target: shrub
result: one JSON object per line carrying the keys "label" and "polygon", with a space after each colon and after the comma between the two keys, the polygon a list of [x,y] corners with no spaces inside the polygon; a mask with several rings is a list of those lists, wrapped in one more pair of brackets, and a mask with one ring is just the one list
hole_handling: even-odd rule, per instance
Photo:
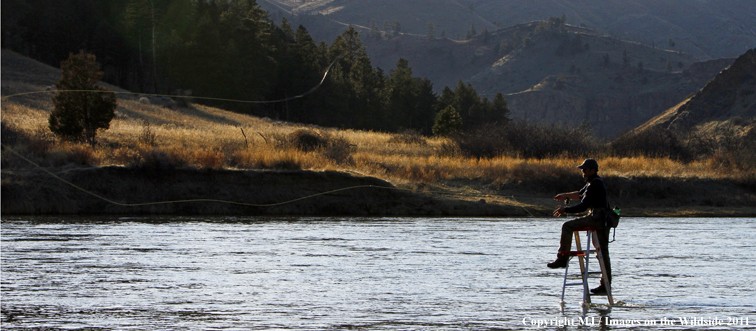
{"label": "shrub", "polygon": [[21,133],[16,127],[5,123],[6,122],[0,122],[0,140],[4,144],[11,146],[16,144],[19,140]]}
{"label": "shrub", "polygon": [[565,155],[583,156],[595,153],[600,149],[598,143],[593,140],[588,127],[582,126],[575,128],[569,128],[551,125],[541,124],[524,121],[517,121],[506,125],[496,124],[488,124],[472,131],[456,135],[452,138],[458,145],[463,154],[473,157],[488,158],[504,155],[515,157],[534,158],[544,158],[567,154]]}
{"label": "shrub", "polygon": [[219,169],[223,168],[225,158],[223,154],[217,150],[205,148],[201,148],[193,152],[191,156],[193,165],[199,168],[204,169]]}
{"label": "shrub", "polygon": [[284,143],[306,153],[317,151],[321,152],[323,156],[332,161],[341,164],[352,164],[354,161],[351,155],[354,145],[350,144],[346,138],[342,137],[334,137],[327,133],[323,132],[316,132],[312,130],[304,129],[300,129],[288,135]]}
{"label": "shrub", "polygon": [[427,141],[417,130],[409,129],[405,129],[397,135],[392,136],[388,141],[390,143],[416,144],[419,145],[427,145]]}
{"label": "shrub", "polygon": [[339,164],[354,164],[354,160],[351,155],[354,145],[350,144],[348,140],[343,137],[339,137],[335,138],[329,138],[325,149],[322,154],[328,159]]}
{"label": "shrub", "polygon": [[141,150],[138,157],[134,158],[132,163],[127,166],[143,169],[163,171],[168,170],[172,170],[186,166],[187,161],[167,151],[152,149],[148,149],[146,150]]}
{"label": "shrub", "polygon": [[617,139],[610,144],[610,148],[615,155],[622,156],[668,157],[674,159],[687,161],[693,159],[689,150],[682,142],[678,135],[671,131],[658,127],[647,130],[626,134]]}
{"label": "shrub", "polygon": [[96,165],[99,161],[95,152],[89,147],[85,145],[76,143],[72,144],[66,144],[49,154],[53,165],[60,166],[68,164],[73,164],[81,166],[90,165]]}
{"label": "shrub", "polygon": [[142,129],[140,134],[138,138],[139,142],[145,145],[152,147],[156,146],[156,134],[152,131],[150,123],[146,120],[142,120]]}
{"label": "shrub", "polygon": [[304,152],[310,152],[324,147],[328,144],[328,139],[321,134],[312,130],[304,129],[299,129],[290,134],[287,138],[286,143],[290,144],[300,150]]}

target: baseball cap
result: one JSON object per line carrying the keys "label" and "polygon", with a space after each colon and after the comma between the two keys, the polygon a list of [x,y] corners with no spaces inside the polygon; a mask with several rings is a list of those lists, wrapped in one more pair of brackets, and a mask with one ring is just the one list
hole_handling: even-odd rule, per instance
{"label": "baseball cap", "polygon": [[587,158],[589,159],[585,159],[583,163],[580,165],[576,167],[582,169],[587,169],[589,168],[594,169],[598,169],[599,168],[598,164],[596,160],[591,158]]}

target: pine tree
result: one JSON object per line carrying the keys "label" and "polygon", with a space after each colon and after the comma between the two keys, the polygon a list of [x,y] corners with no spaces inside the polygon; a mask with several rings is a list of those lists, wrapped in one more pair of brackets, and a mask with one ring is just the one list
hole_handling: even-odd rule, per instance
{"label": "pine tree", "polygon": [[396,68],[389,73],[388,100],[388,111],[390,127],[393,132],[401,128],[413,128],[415,124],[411,121],[415,118],[414,113],[416,111],[417,85],[412,75],[412,71],[406,59],[400,58],[397,63]]}
{"label": "pine tree", "polygon": [[434,135],[441,136],[448,136],[458,132],[461,130],[463,123],[462,118],[453,106],[448,106],[437,114],[435,118],[435,122],[432,129]]}
{"label": "pine tree", "polygon": [[[115,93],[107,93],[107,89],[98,86],[98,82],[102,77],[103,73],[94,55],[81,51],[77,54],[70,54],[69,58],[61,63],[61,78],[56,84],[57,92],[52,99],[54,106],[48,121],[50,130],[55,134],[66,140],[79,141],[85,141],[93,147],[96,143],[96,134],[99,129],[108,129],[117,105]],[[84,92],[88,90],[96,92]]]}
{"label": "pine tree", "polygon": [[502,93],[498,92],[495,96],[493,100],[492,109],[487,115],[487,122],[490,123],[508,124],[511,120],[507,102]]}
{"label": "pine tree", "polygon": [[428,22],[426,25],[427,34],[427,38],[430,40],[436,39],[435,38],[435,32],[436,34],[435,24],[432,22]]}

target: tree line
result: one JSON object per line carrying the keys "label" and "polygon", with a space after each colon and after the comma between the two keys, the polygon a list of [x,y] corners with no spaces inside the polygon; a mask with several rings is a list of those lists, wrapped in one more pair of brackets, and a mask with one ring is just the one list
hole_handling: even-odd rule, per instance
{"label": "tree line", "polygon": [[407,60],[401,59],[388,72],[373,66],[357,30],[350,26],[329,45],[323,41],[317,43],[302,25],[294,29],[284,17],[280,23],[272,22],[267,13],[253,0],[11,0],[3,2],[2,45],[57,67],[70,54],[83,50],[96,56],[104,72],[103,80],[136,92],[164,94],[183,94],[190,90],[192,95],[233,100],[257,101],[289,99],[323,83],[313,93],[284,102],[255,104],[226,101],[197,100],[236,111],[284,120],[335,127],[392,131],[410,129],[430,135],[441,112],[456,114],[460,120],[442,123],[444,133],[468,129],[484,123],[507,122],[509,114],[504,98],[500,93],[491,101],[480,97],[471,85],[460,82],[453,90],[447,86],[439,96],[434,91],[433,84],[426,78],[415,77]]}

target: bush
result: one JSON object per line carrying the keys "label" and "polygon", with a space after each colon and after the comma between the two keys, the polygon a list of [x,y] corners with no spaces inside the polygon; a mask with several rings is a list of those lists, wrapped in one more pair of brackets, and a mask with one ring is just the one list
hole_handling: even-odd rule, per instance
{"label": "bush", "polygon": [[324,147],[328,144],[328,139],[319,133],[312,130],[304,129],[299,129],[292,133],[288,136],[285,142],[304,152],[310,152]]}
{"label": "bush", "polygon": [[350,144],[348,140],[342,137],[335,138],[329,138],[325,149],[322,154],[328,159],[339,164],[353,164],[354,160],[351,155],[354,145]]}
{"label": "bush", "polygon": [[619,156],[628,156],[667,157],[679,160],[691,160],[692,156],[689,149],[682,143],[682,139],[676,134],[670,130],[657,127],[652,129],[642,131],[637,133],[633,132],[624,135],[612,142],[610,146],[612,153]]}
{"label": "bush", "polygon": [[427,141],[417,130],[407,129],[389,139],[388,142],[392,143],[415,144],[424,146],[427,145]]}
{"label": "bush", "polygon": [[20,135],[21,137],[21,132],[15,127],[5,123],[6,122],[0,122],[0,140],[3,144],[11,146],[15,145],[19,140]]}
{"label": "bush", "polygon": [[351,155],[354,145],[350,144],[348,140],[342,137],[334,137],[327,133],[323,132],[318,132],[306,129],[300,129],[287,136],[284,143],[294,147],[301,151],[308,153],[310,152],[319,151],[328,159],[334,162],[350,164],[354,162]]}
{"label": "bush", "polygon": [[483,158],[489,158],[504,155],[515,157],[532,158],[546,158],[564,154],[578,156],[583,156],[597,152],[600,148],[598,143],[594,141],[588,127],[568,128],[550,125],[540,124],[524,121],[517,121],[506,125],[494,124],[485,125],[473,131],[455,135],[453,139],[458,145],[463,154],[474,157]]}
{"label": "bush", "polygon": [[66,143],[58,149],[49,153],[48,158],[54,166],[61,166],[71,164],[82,166],[95,165],[100,162],[95,152],[88,146],[78,143],[68,144]]}

